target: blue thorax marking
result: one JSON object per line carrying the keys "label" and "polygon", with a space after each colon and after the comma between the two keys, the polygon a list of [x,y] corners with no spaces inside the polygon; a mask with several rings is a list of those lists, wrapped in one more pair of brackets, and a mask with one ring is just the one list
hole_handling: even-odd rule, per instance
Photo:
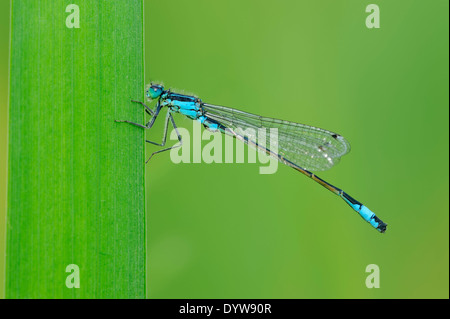
{"label": "blue thorax marking", "polygon": [[207,128],[212,131],[218,130],[222,126],[217,122],[209,118],[203,114],[202,106],[202,101],[198,98],[193,96],[180,94],[177,93],[167,92],[165,96],[162,97],[161,101],[161,105],[169,107],[173,112],[177,112],[186,116],[191,119],[196,120],[203,124]]}
{"label": "blue thorax marking", "polygon": [[166,96],[162,100],[162,105],[167,106],[174,112],[178,112],[186,116],[191,119],[195,120],[202,115],[201,106],[201,100],[196,97],[187,95],[178,94],[176,93],[168,92]]}

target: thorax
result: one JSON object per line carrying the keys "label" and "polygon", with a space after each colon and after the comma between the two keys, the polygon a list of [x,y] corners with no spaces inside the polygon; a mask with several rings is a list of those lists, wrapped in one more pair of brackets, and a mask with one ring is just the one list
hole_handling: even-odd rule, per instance
{"label": "thorax", "polygon": [[180,93],[167,92],[166,96],[161,99],[161,105],[169,107],[173,112],[178,112],[192,119],[196,119],[202,115],[202,109],[201,107],[202,101],[198,98],[194,96],[179,94]]}

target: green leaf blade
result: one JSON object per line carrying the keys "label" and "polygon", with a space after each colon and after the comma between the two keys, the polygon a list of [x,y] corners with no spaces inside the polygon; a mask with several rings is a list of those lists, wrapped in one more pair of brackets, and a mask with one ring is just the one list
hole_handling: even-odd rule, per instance
{"label": "green leaf blade", "polygon": [[[143,87],[143,1],[100,1],[93,3],[86,0],[76,2],[80,9],[80,28],[69,29],[65,25],[67,1],[44,1],[21,0],[13,2],[12,13],[10,131],[6,287],[6,298],[145,298],[145,224],[144,159],[143,130],[124,123],[115,123],[115,119],[124,119],[141,123],[143,119],[142,106],[131,103],[130,99],[141,99]],[[80,269],[80,288],[67,288],[65,283],[68,275],[65,270],[68,264],[77,264]]]}

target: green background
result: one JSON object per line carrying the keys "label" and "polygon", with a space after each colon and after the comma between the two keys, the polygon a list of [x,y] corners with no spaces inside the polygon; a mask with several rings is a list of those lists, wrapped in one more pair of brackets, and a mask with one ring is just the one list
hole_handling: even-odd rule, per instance
{"label": "green background", "polygon": [[[365,6],[373,2],[356,1],[192,1],[145,1],[145,46],[146,80],[163,81],[166,86],[191,92],[208,102],[239,108],[250,112],[318,126],[338,132],[350,141],[352,150],[339,165],[318,175],[343,189],[370,208],[389,225],[386,234],[377,233],[338,198],[295,171],[280,165],[277,174],[258,175],[259,164],[173,164],[168,154],[158,155],[147,165],[147,218],[148,298],[449,298],[449,209],[448,34],[448,1],[376,1],[381,10],[381,29],[367,29]],[[4,265],[6,196],[9,6],[6,0],[0,6],[0,222],[0,297],[4,296]],[[365,285],[367,264],[377,264],[380,269],[380,289],[368,289]],[[148,135],[148,139],[159,140],[162,134],[162,118]],[[177,125],[192,130],[191,121],[176,117]],[[148,155],[158,148],[147,146]]]}

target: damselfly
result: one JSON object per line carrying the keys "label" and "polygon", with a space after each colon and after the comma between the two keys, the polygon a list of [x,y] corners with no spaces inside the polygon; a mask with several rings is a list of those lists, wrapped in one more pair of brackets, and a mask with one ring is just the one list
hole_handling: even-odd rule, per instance
{"label": "damselfly", "polygon": [[[142,104],[147,112],[151,117],[150,121],[145,125],[127,121],[116,121],[129,123],[145,129],[151,129],[162,108],[167,107],[162,144],[147,140],[146,142],[163,147],[166,141],[168,126],[170,121],[178,137],[179,142],[173,146],[162,149],[152,153],[148,160],[154,155],[182,145],[182,139],[171,113],[179,113],[204,125],[208,130],[231,135],[237,139],[271,156],[305,175],[340,197],[362,217],[381,233],[385,232],[387,225],[382,221],[369,209],[340,189],[323,180],[310,171],[321,171],[329,169],[337,163],[342,156],[349,152],[350,144],[340,135],[326,130],[297,123],[259,116],[223,106],[209,104],[194,96],[176,93],[165,89],[161,84],[151,84],[145,95],[150,99],[158,99],[154,111],[141,101],[132,101]],[[278,132],[278,151],[276,152],[259,143],[256,139],[243,133],[249,129],[256,131],[262,128],[276,128]]]}

